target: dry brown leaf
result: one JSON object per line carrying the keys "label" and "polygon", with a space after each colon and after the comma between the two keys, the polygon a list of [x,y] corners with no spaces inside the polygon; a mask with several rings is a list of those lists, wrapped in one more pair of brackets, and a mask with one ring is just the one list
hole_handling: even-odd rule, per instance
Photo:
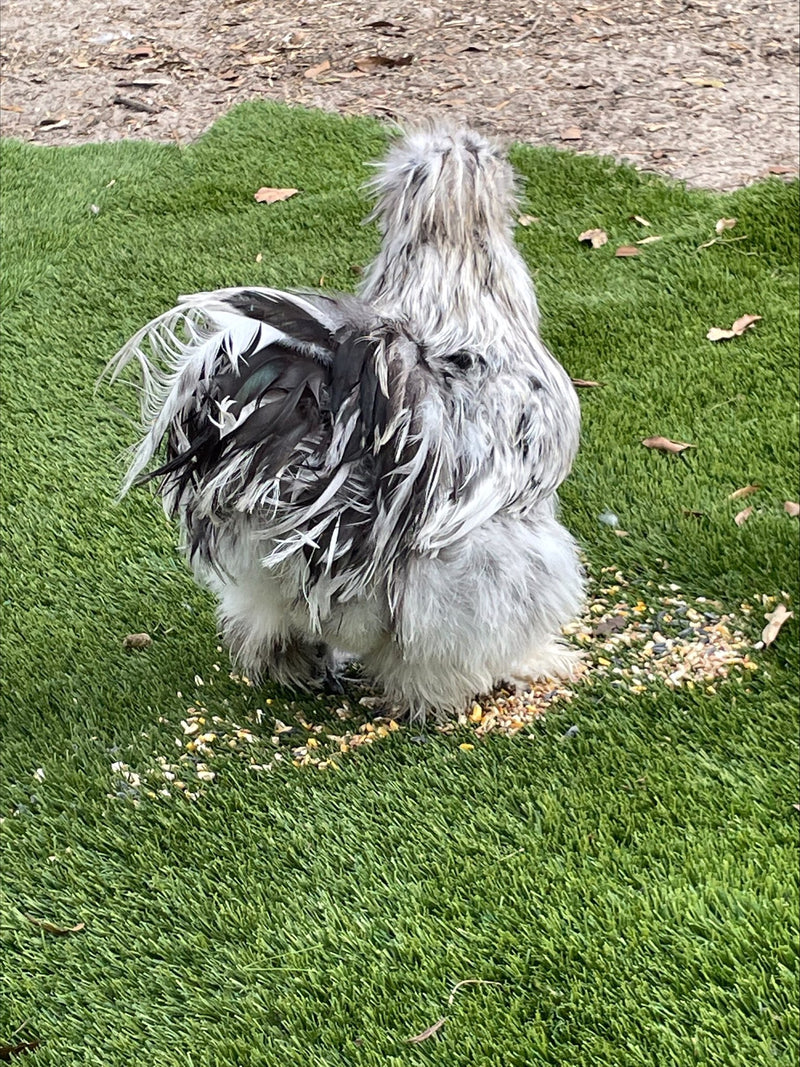
{"label": "dry brown leaf", "polygon": [[706,333],[706,338],[711,341],[717,341],[731,339],[737,335],[732,330],[713,327]]}
{"label": "dry brown leaf", "polygon": [[617,536],[620,537],[628,537],[629,535],[627,531],[617,528],[616,528],[611,531]]}
{"label": "dry brown leaf", "polygon": [[753,511],[753,506],[751,505],[738,512],[734,517],[734,521],[738,527],[743,526],[745,522],[749,519]]}
{"label": "dry brown leaf", "polygon": [[85,929],[85,923],[82,922],[70,928],[62,927],[45,920],[41,920],[28,915],[24,915],[25,919],[34,925],[42,929],[46,932],[58,936],[62,936],[80,932]]}
{"label": "dry brown leaf", "polygon": [[172,83],[169,78],[147,74],[138,77],[118,80],[116,82],[117,87],[130,88],[152,88],[156,86],[168,86]]}
{"label": "dry brown leaf", "polygon": [[717,341],[730,339],[741,335],[756,322],[761,320],[762,316],[746,314],[738,318],[732,325],[731,329],[725,329],[713,327],[706,333],[706,338],[711,341]]}
{"label": "dry brown leaf", "polygon": [[585,388],[602,387],[603,383],[596,381],[577,378],[571,378],[571,383],[578,388]]}
{"label": "dry brown leaf", "polygon": [[401,67],[411,64],[413,60],[413,56],[410,52],[400,56],[386,56],[378,54],[361,57],[354,61],[354,65],[358,71],[369,72],[380,69]]}
{"label": "dry brown leaf", "polygon": [[777,175],[791,174],[796,172],[797,168],[781,165],[774,165],[769,167],[767,172],[768,174]]}
{"label": "dry brown leaf", "polygon": [[792,501],[786,501],[784,504],[784,510],[789,516],[796,517],[800,516],[800,504]]}
{"label": "dry brown leaf", "polygon": [[725,230],[731,229],[736,225],[738,220],[735,218],[720,218],[715,225],[715,231],[718,235],[722,234]]}
{"label": "dry brown leaf", "polygon": [[604,230],[596,228],[584,231],[578,237],[579,242],[591,243],[591,246],[596,249],[601,247],[606,244],[608,240],[608,236]]}
{"label": "dry brown leaf", "polygon": [[724,88],[725,82],[720,79],[711,77],[687,77],[682,80],[694,87],[701,88]]}
{"label": "dry brown leaf", "polygon": [[39,121],[38,126],[43,129],[52,130],[69,127],[70,123],[69,120],[65,118],[46,117]]}
{"label": "dry brown leaf", "polygon": [[759,315],[744,314],[746,315],[741,316],[733,323],[731,328],[736,336],[740,335],[757,321],[761,321],[762,317]]}
{"label": "dry brown leaf", "polygon": [[706,513],[702,511],[684,508],[681,509],[683,514],[689,517],[697,519],[701,519],[706,517]]}
{"label": "dry brown leaf", "polygon": [[766,648],[773,643],[777,637],[784,623],[789,619],[793,617],[793,612],[789,611],[783,603],[779,603],[772,612],[764,615],[767,623],[762,632],[761,639]]}
{"label": "dry brown leaf", "polygon": [[534,216],[529,214],[521,214],[517,220],[518,224],[527,227],[534,223],[539,221],[539,217]]}
{"label": "dry brown leaf", "polygon": [[565,141],[580,140],[582,136],[582,133],[579,127],[575,126],[570,126],[560,131],[560,139]]}
{"label": "dry brown leaf", "polygon": [[673,441],[662,436],[654,436],[642,440],[642,444],[648,448],[676,454],[695,446],[691,444]]}
{"label": "dry brown leaf", "polygon": [[637,245],[645,245],[660,241],[663,237],[660,235],[652,235],[647,237],[636,242]]}
{"label": "dry brown leaf", "polygon": [[321,74],[331,69],[331,62],[327,59],[304,71],[303,77],[307,79],[312,79]]}
{"label": "dry brown leaf", "polygon": [[624,258],[638,256],[640,253],[638,248],[629,245],[627,246],[620,246],[615,253],[615,257]]}
{"label": "dry brown leaf", "polygon": [[756,483],[752,483],[740,488],[729,494],[728,499],[731,500],[737,500],[748,496],[760,489],[760,485]]}
{"label": "dry brown leaf", "polygon": [[38,1039],[13,1045],[0,1045],[0,1061],[5,1062],[9,1062],[15,1057],[25,1053],[31,1052],[38,1048],[41,1043]]}
{"label": "dry brown leaf", "polygon": [[441,1017],[430,1026],[420,1033],[408,1038],[407,1041],[410,1043],[420,1043],[435,1035],[444,1025],[446,1021],[446,1017]]}
{"label": "dry brown leaf", "polygon": [[637,214],[629,216],[630,220],[636,221],[641,225],[647,227],[652,226],[651,222],[642,216]]}
{"label": "dry brown leaf", "polygon": [[123,640],[123,648],[140,649],[145,648],[152,644],[152,639],[150,635],[146,633],[138,633],[134,634],[128,634]]}
{"label": "dry brown leaf", "polygon": [[293,188],[279,188],[261,187],[254,195],[255,200],[261,203],[266,203],[271,204],[277,202],[284,201],[298,193],[298,190]]}
{"label": "dry brown leaf", "polygon": [[406,26],[383,19],[378,19],[364,24],[379,33],[386,36],[403,36],[406,32]]}

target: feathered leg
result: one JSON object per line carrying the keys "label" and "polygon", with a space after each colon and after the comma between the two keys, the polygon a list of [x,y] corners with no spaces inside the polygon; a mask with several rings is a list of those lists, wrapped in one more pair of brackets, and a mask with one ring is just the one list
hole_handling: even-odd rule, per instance
{"label": "feathered leg", "polygon": [[316,689],[329,683],[331,660],[330,650],[323,641],[300,632],[292,623],[289,607],[278,586],[262,568],[246,573],[242,580],[220,579],[213,583],[220,602],[218,617],[221,631],[234,661],[251,681],[258,682],[268,679],[289,687]]}
{"label": "feathered leg", "polygon": [[558,637],[562,625],[578,614],[583,594],[583,578],[575,543],[567,531],[548,513],[528,520],[497,518],[465,538],[458,547],[412,560],[398,583],[397,638],[384,641],[363,658],[368,671],[380,679],[390,700],[401,704],[412,718],[455,713],[476,695],[488,691],[499,680],[529,683],[539,677],[569,675],[579,657]]}

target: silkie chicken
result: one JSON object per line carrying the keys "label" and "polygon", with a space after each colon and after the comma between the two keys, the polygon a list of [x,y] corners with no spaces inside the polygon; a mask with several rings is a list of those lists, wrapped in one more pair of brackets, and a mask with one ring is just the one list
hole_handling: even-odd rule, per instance
{"label": "silkie chicken", "polygon": [[198,581],[218,597],[219,624],[237,664],[254,682],[267,677],[288,686],[311,688],[330,680],[335,656],[350,653],[382,688],[388,704],[417,719],[456,713],[499,681],[520,683],[569,673],[576,657],[556,636],[582,605],[583,579],[576,543],[556,518],[556,491],[570,470],[579,440],[579,404],[569,377],[539,339],[537,304],[531,277],[512,239],[517,200],[514,173],[499,147],[473,131],[438,126],[405,135],[392,146],[370,182],[383,243],[356,296],[254,287],[232,288],[188,296],[137,333],[109,364],[114,378],[133,360],[141,366],[143,438],[135,449],[122,492],[141,480],[157,479],[165,510],[180,520],[183,548]]}

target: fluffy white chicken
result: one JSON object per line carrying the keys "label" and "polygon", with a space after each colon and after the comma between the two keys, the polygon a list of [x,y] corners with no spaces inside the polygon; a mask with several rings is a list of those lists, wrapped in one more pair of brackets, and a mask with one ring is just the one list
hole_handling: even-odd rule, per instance
{"label": "fluffy white chicken", "polygon": [[574,658],[556,635],[581,606],[583,582],[576,544],[556,517],[556,491],[570,470],[579,439],[579,405],[569,377],[540,341],[534,284],[513,240],[514,174],[499,147],[473,131],[438,127],[407,135],[392,146],[371,182],[383,243],[356,296],[244,287],[192,295],[139,331],[111,362],[114,378],[133,359],[141,367],[143,435],[122,488],[156,477],[167,514],[179,516],[184,549],[197,579],[219,598],[219,623],[237,664],[255,681],[268,677],[290,686],[313,687],[326,678],[336,651],[355,655],[392,704],[416,718],[455,713],[496,682],[568,673]]}

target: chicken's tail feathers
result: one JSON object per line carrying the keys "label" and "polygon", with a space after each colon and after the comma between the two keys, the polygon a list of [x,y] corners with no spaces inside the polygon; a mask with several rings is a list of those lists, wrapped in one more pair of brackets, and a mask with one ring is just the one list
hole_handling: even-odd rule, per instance
{"label": "chicken's tail feathers", "polygon": [[[245,395],[269,384],[265,379],[286,369],[276,365],[280,357],[284,364],[303,362],[306,373],[329,359],[330,339],[340,322],[335,302],[326,297],[262,288],[217,290],[181,297],[176,305],[144,326],[114,355],[100,378],[115,382],[131,364],[138,364],[142,438],[131,451],[128,469],[121,486],[122,496],[136,483],[165,470],[149,471],[165,437],[170,437],[175,450],[188,460],[196,453],[199,422],[214,424],[220,438],[235,428],[252,399]],[[255,367],[250,364],[255,354],[273,353],[260,358]],[[187,425],[195,430],[193,442],[186,439]],[[174,503],[165,493],[165,508]]]}

